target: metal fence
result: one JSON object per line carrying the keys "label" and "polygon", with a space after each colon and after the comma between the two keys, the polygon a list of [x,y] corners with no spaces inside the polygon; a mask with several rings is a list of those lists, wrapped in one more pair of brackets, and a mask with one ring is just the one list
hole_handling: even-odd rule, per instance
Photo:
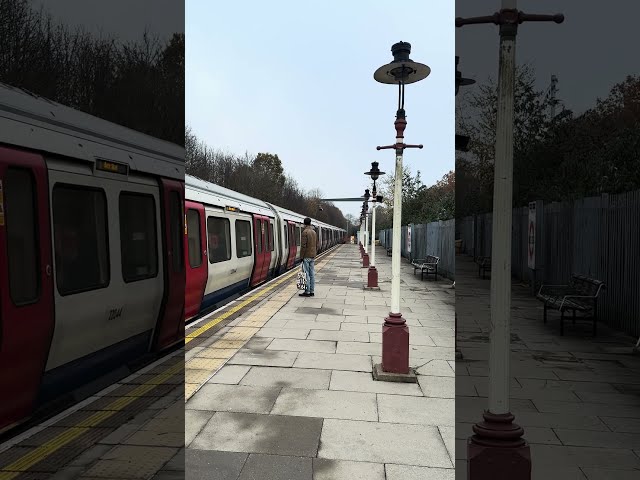
{"label": "metal fence", "polygon": [[[512,271],[514,278],[535,284],[566,284],[572,273],[587,275],[604,281],[607,287],[598,302],[598,314],[600,319],[614,328],[635,336],[640,334],[640,191],[586,198],[573,202],[551,203],[543,206],[536,223],[535,273],[528,266],[528,207],[513,209],[512,246]],[[462,219],[456,222],[456,237],[462,240],[462,252],[475,257],[491,255],[491,213]]]}
{"label": "metal fence", "polygon": [[[429,254],[440,258],[438,266],[438,274],[453,280],[455,279],[455,233],[456,221],[452,220],[433,222],[426,224],[412,224],[401,228],[401,255],[410,261],[424,258]],[[377,235],[381,245],[387,248],[392,247],[392,229],[380,230]]]}

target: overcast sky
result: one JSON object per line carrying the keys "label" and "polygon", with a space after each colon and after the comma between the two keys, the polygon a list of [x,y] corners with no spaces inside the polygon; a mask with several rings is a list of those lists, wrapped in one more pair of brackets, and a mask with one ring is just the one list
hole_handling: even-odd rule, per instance
{"label": "overcast sky", "polygon": [[[627,75],[640,73],[640,63],[635,52],[640,39],[637,22],[640,12],[640,3],[626,0],[609,0],[605,2],[586,1],[532,0],[518,0],[518,8],[528,13],[564,13],[565,23],[526,23],[519,26],[516,54],[518,64],[529,63],[536,69],[539,90],[547,90],[553,73],[558,77],[558,98],[576,113],[581,113],[595,104],[595,98],[606,98],[612,86],[624,80]],[[485,82],[489,76],[497,78],[498,62],[498,27],[493,25],[471,25],[456,29],[456,54],[460,56],[460,69],[464,75],[475,79],[479,82]],[[492,14],[500,9],[500,1],[456,0],[456,16],[469,17]],[[462,89],[460,95],[475,88],[471,86]]]}
{"label": "overcast sky", "polygon": [[163,39],[167,39],[174,33],[184,32],[184,1],[176,0],[111,0],[107,1],[87,0],[30,0],[37,9],[41,6],[52,15],[55,20],[71,27],[82,25],[91,33],[102,32],[107,35],[113,36],[122,41],[136,41],[140,39],[145,29]]}
{"label": "overcast sky", "polygon": [[[406,40],[412,44],[411,59],[430,65],[432,73],[425,81],[407,86],[405,107],[407,114],[406,143],[424,143],[425,149],[406,150],[405,163],[415,172],[420,169],[424,183],[432,184],[454,167],[454,2],[449,0],[411,0],[395,5],[387,1],[349,2],[334,0],[310,3],[291,0],[216,2],[205,0],[188,0],[186,4],[186,120],[197,135],[211,146],[237,154],[267,152],[279,155],[287,172],[306,190],[318,187],[327,198],[360,196],[369,185],[363,172],[369,170],[372,161],[378,161],[382,171],[393,172],[395,156],[392,150],[376,151],[376,146],[395,143],[394,121],[397,104],[397,88],[375,82],[372,75],[376,68],[392,60],[391,44]],[[337,203],[344,212],[359,216],[361,203]]]}

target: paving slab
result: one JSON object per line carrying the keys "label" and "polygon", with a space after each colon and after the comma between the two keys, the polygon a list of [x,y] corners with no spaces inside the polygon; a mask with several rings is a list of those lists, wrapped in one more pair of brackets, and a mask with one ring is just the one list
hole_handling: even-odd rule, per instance
{"label": "paving slab", "polygon": [[424,364],[417,368],[416,372],[418,375],[429,376],[441,376],[454,377],[456,372],[452,369],[450,364],[445,360],[434,359],[426,362]]}
{"label": "paving slab", "polygon": [[233,365],[269,366],[292,367],[298,356],[298,352],[280,351],[254,351],[246,349],[248,350],[241,350],[229,360],[228,364]]}
{"label": "paving slab", "polygon": [[185,470],[186,474],[183,478],[198,480],[208,480],[212,479],[221,480],[237,480],[244,465],[247,460],[248,454],[246,453],[227,452],[203,450],[189,448],[186,452],[185,459]]}
{"label": "paving slab", "polygon": [[313,480],[312,459],[307,457],[285,456],[257,454],[250,454],[237,480],[283,480],[287,479],[304,480]]}
{"label": "paving slab", "polygon": [[190,399],[185,408],[191,410],[200,410],[234,412],[257,413],[268,413],[272,408],[274,403],[280,392],[280,388],[276,387],[266,387],[242,385],[206,384]]}
{"label": "paving slab", "polygon": [[274,339],[266,350],[280,350],[302,352],[335,353],[336,351],[336,341],[314,340],[288,339]]}
{"label": "paving slab", "polygon": [[376,401],[376,395],[371,393],[318,390],[283,388],[270,413],[278,415],[290,415],[295,416],[329,418],[374,421],[378,420]]}
{"label": "paving slab", "polygon": [[331,377],[332,377],[331,371],[326,370],[295,368],[265,367],[252,367],[250,371],[244,377],[240,383],[244,385],[285,387],[303,389],[328,389]]}
{"label": "paving slab", "polygon": [[455,426],[455,410],[450,407],[452,403],[450,399],[402,396],[380,394],[377,395],[378,407],[378,411],[380,422],[391,423],[398,423],[417,424],[437,426]]}
{"label": "paving slab", "polygon": [[447,469],[411,466],[392,464],[385,464],[386,474],[386,480],[455,480],[455,470],[452,468]]}
{"label": "paving slab", "polygon": [[365,372],[372,372],[372,367],[371,358],[368,356],[360,355],[313,353],[301,352],[297,357],[293,366],[300,368],[311,368],[333,370],[345,370]]}
{"label": "paving slab", "polygon": [[425,397],[429,397],[455,399],[456,393],[456,381],[455,377],[443,377],[419,375],[418,378],[418,382]]}
{"label": "paving slab", "polygon": [[366,332],[333,331],[326,330],[311,330],[307,338],[310,340],[326,340],[337,341],[360,342],[369,342],[369,334]]}
{"label": "paving slab", "polygon": [[308,418],[304,417],[237,413],[217,412],[211,419],[194,440],[189,447],[197,449],[268,454],[275,455],[314,457],[317,455],[319,441],[323,422],[322,418]]}
{"label": "paving slab", "polygon": [[[387,424],[374,422],[361,422],[345,420],[326,419],[323,426],[320,449],[318,453],[319,458],[368,462],[396,463],[409,465],[426,466],[445,468],[453,466],[437,428],[424,425]],[[411,444],[411,448],[406,447]]]}
{"label": "paving slab", "polygon": [[[276,328],[266,327],[261,329],[256,333],[256,337],[281,338],[301,339],[305,339],[309,333],[310,329],[306,328]],[[287,324],[288,322],[287,320],[283,326]]]}
{"label": "paving slab", "polygon": [[251,368],[250,366],[238,365],[226,365],[217,372],[207,383],[234,384],[238,384],[244,377],[248,373]]}
{"label": "paving slab", "polygon": [[611,468],[597,468],[590,467],[581,469],[588,480],[636,480],[640,474],[640,469],[626,470]]}
{"label": "paving slab", "polygon": [[341,461],[319,458],[313,459],[313,480],[385,480],[385,466],[380,463]]}
{"label": "paving slab", "polygon": [[418,384],[404,383],[375,381],[370,373],[334,370],[331,375],[331,383],[329,387],[330,390],[339,390],[357,392],[382,393],[394,395],[424,396]]}
{"label": "paving slab", "polygon": [[213,416],[214,412],[208,411],[189,410],[185,408],[185,435],[184,444],[188,447],[197,435]]}

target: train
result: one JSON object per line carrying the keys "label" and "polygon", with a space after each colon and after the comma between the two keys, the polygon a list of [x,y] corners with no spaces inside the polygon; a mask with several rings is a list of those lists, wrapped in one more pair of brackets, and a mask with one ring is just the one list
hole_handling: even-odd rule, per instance
{"label": "train", "polygon": [[[187,321],[217,306],[219,302],[266,282],[293,268],[301,262],[301,234],[305,217],[297,213],[202,180],[186,174],[185,179],[185,217],[187,245],[185,300],[185,316]],[[311,225],[317,233],[318,254],[345,241],[346,230],[313,219]]]}
{"label": "train", "polygon": [[[41,406],[145,355],[157,354],[184,343],[185,323],[234,295],[243,292],[293,268],[299,261],[301,215],[185,175],[185,148],[87,114],[11,86],[0,84],[0,392],[0,435],[29,419]],[[313,220],[324,249],[332,247],[345,231]]]}

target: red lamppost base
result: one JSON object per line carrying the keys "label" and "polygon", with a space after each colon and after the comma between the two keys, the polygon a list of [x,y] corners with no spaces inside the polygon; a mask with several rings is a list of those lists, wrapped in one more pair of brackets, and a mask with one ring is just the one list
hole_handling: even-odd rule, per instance
{"label": "red lamppost base", "polygon": [[364,253],[363,256],[363,263],[362,268],[369,268],[369,255],[366,253]]}
{"label": "red lamppost base", "polygon": [[368,272],[368,280],[367,287],[370,288],[374,288],[378,287],[378,274],[377,270],[375,266],[370,266]]}
{"label": "red lamppost base", "polygon": [[522,437],[524,430],[512,421],[516,418],[511,413],[503,414],[494,414],[487,411],[483,414],[484,421],[473,426],[474,435],[468,438],[467,445],[467,452],[468,464],[467,471],[469,480],[531,480],[531,464],[530,447]]}
{"label": "red lamppost base", "polygon": [[404,319],[400,313],[390,313],[386,319],[382,329],[382,369],[386,372],[400,374],[409,374],[409,330]]}

